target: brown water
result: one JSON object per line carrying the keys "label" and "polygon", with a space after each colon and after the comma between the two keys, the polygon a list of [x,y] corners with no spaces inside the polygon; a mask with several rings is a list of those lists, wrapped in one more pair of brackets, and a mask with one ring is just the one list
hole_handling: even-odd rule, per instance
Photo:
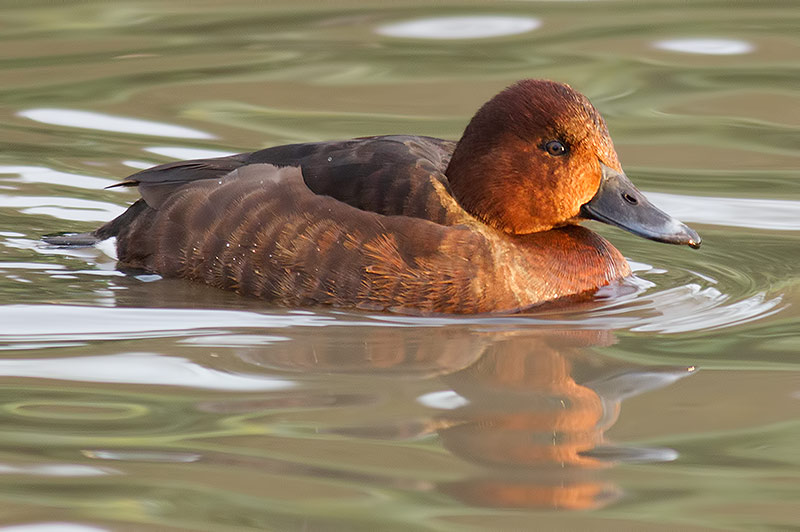
{"label": "brown water", "polygon": [[[800,528],[800,240],[800,13],[795,2],[436,2],[272,2],[25,2],[0,5],[0,524],[29,532],[49,530],[786,530]],[[90,230],[123,210],[137,193],[102,188],[142,167],[172,160],[251,150],[281,143],[409,132],[457,139],[473,110],[498,90],[523,76],[564,80],[588,95],[606,117],[628,175],[659,204],[700,231],[705,243],[700,251],[649,242],[606,226],[591,226],[618,246],[637,270],[630,293],[601,293],[595,305],[549,314],[452,319],[279,308],[188,283],[122,275],[106,249],[63,250],[40,244],[42,233]]]}

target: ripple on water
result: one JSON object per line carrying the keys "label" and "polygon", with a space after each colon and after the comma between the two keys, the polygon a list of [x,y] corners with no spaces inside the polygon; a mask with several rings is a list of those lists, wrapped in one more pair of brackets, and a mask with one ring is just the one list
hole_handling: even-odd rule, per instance
{"label": "ripple on water", "polygon": [[702,287],[698,284],[691,283],[686,285],[647,293],[622,304],[615,302],[607,307],[602,307],[588,314],[575,317],[583,323],[605,328],[624,329],[640,332],[680,333],[710,330],[738,325],[767,317],[781,310],[782,297],[778,296],[770,298],[764,293],[758,293],[746,298],[736,301],[712,287]]}

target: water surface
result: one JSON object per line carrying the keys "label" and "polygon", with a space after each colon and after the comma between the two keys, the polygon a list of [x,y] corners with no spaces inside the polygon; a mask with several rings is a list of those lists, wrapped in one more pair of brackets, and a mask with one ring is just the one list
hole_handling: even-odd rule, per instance
{"label": "water surface", "polygon": [[[28,3],[4,6],[0,29],[0,495],[1,521],[10,530],[183,530],[714,530],[791,529],[800,525],[800,362],[800,245],[800,43],[795,3],[569,2],[282,2]],[[180,281],[117,272],[111,247],[62,250],[41,244],[42,233],[90,230],[123,211],[137,193],[105,187],[140,168],[178,159],[223,155],[277,144],[391,133],[411,133],[457,138],[474,110],[498,90],[524,76],[564,80],[589,96],[606,118],[627,174],[661,206],[695,227],[705,240],[700,251],[648,242],[613,228],[592,224],[630,259],[636,274],[622,290],[603,290],[592,304],[545,313],[491,317],[418,318],[327,309],[285,309]]]}

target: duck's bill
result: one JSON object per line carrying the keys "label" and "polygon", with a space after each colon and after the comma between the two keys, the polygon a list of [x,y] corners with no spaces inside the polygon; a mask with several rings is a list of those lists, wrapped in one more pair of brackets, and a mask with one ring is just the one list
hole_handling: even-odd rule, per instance
{"label": "duck's bill", "polygon": [[684,244],[696,249],[700,247],[701,239],[696,232],[681,222],[652,205],[623,173],[616,171],[601,163],[603,174],[599,190],[591,200],[582,206],[581,211],[582,216],[616,226],[639,236],[656,241],[674,244]]}

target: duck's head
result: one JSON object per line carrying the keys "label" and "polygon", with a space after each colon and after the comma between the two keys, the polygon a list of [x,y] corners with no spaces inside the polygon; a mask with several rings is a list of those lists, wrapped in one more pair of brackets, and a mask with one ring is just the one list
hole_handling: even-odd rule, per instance
{"label": "duck's head", "polygon": [[623,172],[604,120],[586,97],[564,84],[546,80],[523,80],[501,92],[480,108],[467,127],[455,150],[446,172],[455,197],[466,210],[487,224],[511,234],[525,234],[543,231],[588,219],[601,221],[653,240],[696,247],[701,243],[697,233],[679,221],[653,206],[630,181]]}

